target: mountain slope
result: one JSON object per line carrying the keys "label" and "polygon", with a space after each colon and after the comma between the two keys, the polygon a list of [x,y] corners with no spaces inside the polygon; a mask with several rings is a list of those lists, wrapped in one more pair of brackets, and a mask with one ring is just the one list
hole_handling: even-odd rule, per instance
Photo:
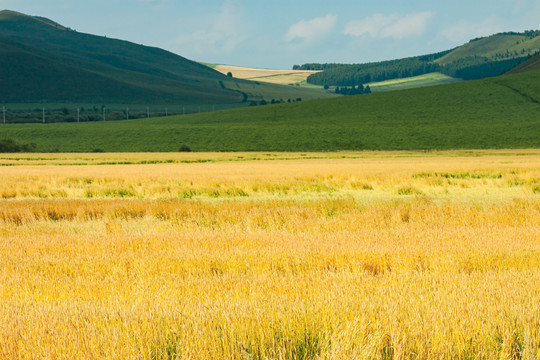
{"label": "mountain slope", "polygon": [[533,56],[526,61],[510,71],[508,74],[523,72],[527,71],[540,70],[540,53],[538,53],[534,56]]}
{"label": "mountain slope", "polygon": [[8,124],[2,127],[3,136],[24,143],[36,143],[39,150],[57,149],[61,151],[91,151],[97,148],[112,152],[161,151],[177,151],[181,143],[188,143],[194,151],[294,151],[373,150],[519,148],[540,148],[540,70],[501,77],[416,89],[302,102],[229,110],[220,112],[143,120],[70,124]]}
{"label": "mountain slope", "polygon": [[540,32],[527,32],[523,33],[503,33],[481,38],[475,39],[455,49],[446,55],[434,61],[437,63],[443,65],[452,63],[470,57],[483,57],[492,60],[498,60],[525,57],[536,52],[540,49]]}
{"label": "mountain slope", "polygon": [[[0,78],[8,78],[13,87],[0,89],[0,100],[9,102],[60,101],[140,102],[181,103],[237,103],[266,96],[269,100],[274,93],[290,91],[286,86],[281,88],[257,86],[254,94],[244,91],[245,87],[249,88],[254,85],[248,82],[230,78],[212,69],[161,49],[139,45],[130,42],[80,33],[64,27],[48,19],[29,16],[11,11],[1,11],[0,16],[0,56],[3,60],[0,69]],[[307,93],[297,96],[307,98],[325,97],[325,93]]]}
{"label": "mountain slope", "polygon": [[311,75],[308,79],[311,84],[334,86],[350,86],[395,79],[404,78],[439,72],[452,77],[467,80],[478,79],[500,75],[506,72],[525,60],[530,55],[540,50],[540,31],[529,31],[522,33],[503,33],[484,38],[475,39],[464,45],[454,49],[439,53],[402,59],[393,60],[374,63],[345,65],[341,64],[306,64],[302,66],[295,66],[295,69],[308,70],[325,70],[319,73]]}

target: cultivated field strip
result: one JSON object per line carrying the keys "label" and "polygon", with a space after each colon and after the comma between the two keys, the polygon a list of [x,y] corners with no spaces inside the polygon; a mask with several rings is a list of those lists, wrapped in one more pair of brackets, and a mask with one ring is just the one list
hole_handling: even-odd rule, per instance
{"label": "cultivated field strip", "polygon": [[[538,185],[540,162],[536,155],[513,155],[484,158],[388,158],[295,161],[97,166],[16,166],[0,174],[3,193],[13,188],[16,194],[0,200],[0,358],[13,359],[365,359],[538,359],[540,353],[540,203]],[[133,195],[106,193],[104,189],[132,187]],[[199,192],[191,197],[180,196],[186,187]],[[226,193],[232,188],[243,190],[245,194]],[[38,197],[28,191],[43,191]]]}

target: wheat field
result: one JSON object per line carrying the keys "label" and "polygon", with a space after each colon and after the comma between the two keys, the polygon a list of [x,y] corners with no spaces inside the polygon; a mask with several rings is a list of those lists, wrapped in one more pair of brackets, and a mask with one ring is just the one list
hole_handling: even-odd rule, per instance
{"label": "wheat field", "polygon": [[338,153],[304,154],[73,154],[5,156],[0,159],[0,359],[540,359],[540,152],[532,150],[427,153]]}
{"label": "wheat field", "polygon": [[300,83],[304,81],[312,74],[320,72],[321,71],[301,70],[286,70],[266,69],[242,67],[229,65],[216,65],[214,69],[226,75],[227,73],[231,72],[235,78],[285,85]]}

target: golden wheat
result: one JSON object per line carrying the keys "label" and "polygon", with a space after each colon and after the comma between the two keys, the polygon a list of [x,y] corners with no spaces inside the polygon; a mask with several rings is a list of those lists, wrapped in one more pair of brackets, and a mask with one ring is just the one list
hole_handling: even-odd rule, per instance
{"label": "golden wheat", "polygon": [[0,202],[0,358],[13,359],[176,359],[466,359],[539,359],[540,353],[540,242],[539,155],[510,153],[485,156],[360,156],[354,159],[257,161],[179,164],[75,166],[13,166],[0,169]]}

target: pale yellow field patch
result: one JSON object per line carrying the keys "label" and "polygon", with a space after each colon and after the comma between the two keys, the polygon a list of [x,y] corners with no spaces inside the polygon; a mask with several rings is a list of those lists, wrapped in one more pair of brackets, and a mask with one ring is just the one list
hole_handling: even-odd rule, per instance
{"label": "pale yellow field patch", "polygon": [[243,67],[227,65],[216,65],[215,70],[216,70],[224,74],[231,72],[235,78],[271,83],[283,85],[294,84],[304,81],[312,74],[319,72],[320,71],[294,70],[259,69],[255,68]]}

